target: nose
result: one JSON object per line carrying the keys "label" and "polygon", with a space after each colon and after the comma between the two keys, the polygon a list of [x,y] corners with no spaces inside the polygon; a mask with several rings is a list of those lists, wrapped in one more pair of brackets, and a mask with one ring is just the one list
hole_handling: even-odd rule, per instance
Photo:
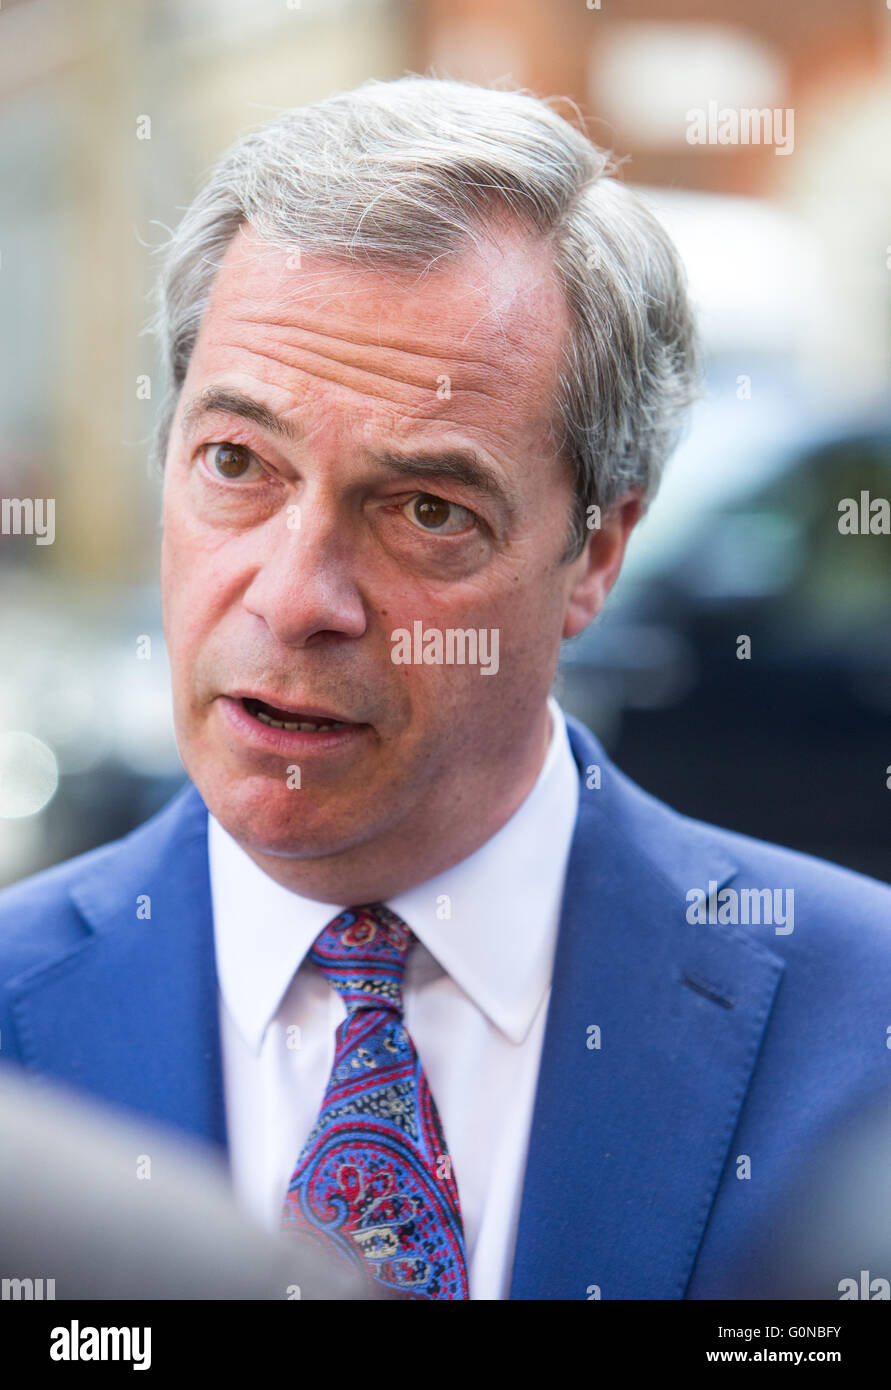
{"label": "nose", "polygon": [[337,515],[332,505],[317,501],[278,512],[255,532],[258,549],[257,567],[242,599],[247,610],[261,620],[281,643],[296,647],[306,646],[324,634],[329,637],[356,638],[364,634],[368,621],[356,578],[354,537],[348,534],[348,523]]}

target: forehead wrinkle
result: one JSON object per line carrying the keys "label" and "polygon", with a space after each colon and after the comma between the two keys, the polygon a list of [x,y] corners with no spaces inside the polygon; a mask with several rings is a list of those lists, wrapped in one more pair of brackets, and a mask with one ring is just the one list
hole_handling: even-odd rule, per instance
{"label": "forehead wrinkle", "polygon": [[[244,301],[251,304],[261,316],[257,321],[297,327],[279,318],[266,286],[251,289],[251,274],[256,270],[268,281],[269,268],[276,271],[277,288],[286,276],[291,277],[291,287],[278,292],[277,300],[298,308],[302,305],[321,307],[336,303],[335,320],[367,295],[378,301],[377,344],[401,349],[399,337],[385,341],[381,323],[389,308],[406,298],[410,308],[419,303],[418,284],[423,281],[434,292],[446,289],[446,310],[477,299],[486,305],[460,338],[464,343],[480,324],[495,315],[502,337],[514,342],[528,338],[528,321],[540,318],[539,310],[526,300],[542,291],[565,313],[566,305],[549,241],[540,239],[509,217],[503,222],[496,217],[480,229],[484,235],[482,247],[474,241],[465,245],[457,256],[449,252],[442,267],[431,265],[422,270],[363,264],[306,249],[307,256],[296,272],[280,262],[292,249],[264,237],[248,222],[242,225],[223,257],[238,273],[240,261],[247,274],[239,274],[239,284]],[[348,325],[358,340],[369,346],[373,340],[362,336],[362,326],[353,318]],[[466,361],[491,366],[485,357]],[[440,323],[444,309],[432,315],[435,323]],[[409,348],[418,355],[439,355],[436,347],[431,354]],[[431,335],[422,324],[420,330],[427,339]]]}
{"label": "forehead wrinkle", "polygon": [[[417,366],[410,373],[404,364],[401,370],[387,370],[388,364],[367,365],[361,359],[361,349],[339,355],[294,342],[292,338],[293,328],[289,326],[281,341],[265,342],[262,347],[237,343],[239,349],[328,380],[338,381],[337,376],[323,370],[314,371],[306,363],[307,358],[320,363],[329,363],[356,378],[369,381],[383,380],[413,391],[423,391],[425,399],[436,387],[436,380],[430,369]],[[499,400],[498,392],[488,388],[491,378],[503,382],[508,376],[503,365],[487,364],[488,371],[470,370],[461,358],[453,363],[448,359],[439,359],[437,376],[444,373],[450,377],[451,389],[478,394],[492,400]],[[354,346],[341,339],[333,339],[348,349]],[[317,337],[310,330],[299,330],[313,338]],[[324,342],[331,341],[331,335],[324,335]],[[377,390],[372,394],[384,394]],[[349,380],[340,384],[349,385]]]}
{"label": "forehead wrinkle", "polygon": [[[402,347],[398,336],[385,343],[382,324],[387,309],[406,297],[405,278],[410,275],[408,302],[410,308],[418,303],[417,283],[422,280],[427,281],[434,293],[440,287],[440,275],[449,275],[455,269],[452,260],[441,274],[429,271],[407,272],[321,258],[314,264],[307,262],[299,273],[303,278],[293,284],[294,272],[267,260],[265,252],[247,257],[247,276],[240,277],[239,288],[242,301],[257,313],[255,319],[246,311],[244,321],[300,327],[279,315],[277,305],[283,303],[299,313],[301,306],[318,312],[335,303],[334,322],[339,328],[345,312],[349,314],[350,302],[359,303],[368,295],[371,309],[377,308],[377,333],[375,338],[364,337],[362,325],[356,318],[350,318],[346,325],[357,341],[366,345]],[[483,298],[494,308],[496,299],[510,308],[527,286],[493,285],[470,276],[447,285],[448,307]],[[277,270],[275,296],[271,296],[268,289],[251,289],[250,270],[256,269],[265,275],[270,265]],[[237,245],[237,239],[227,251],[224,262],[232,256],[234,270],[244,257],[244,248]],[[287,276],[292,279],[292,287],[281,290],[281,281]],[[214,293],[221,291],[224,276],[219,275],[214,286]],[[344,274],[350,276],[349,294],[343,289]],[[432,314],[435,323],[442,322],[442,311]],[[267,251],[285,250],[262,242]],[[438,355],[436,347],[430,354],[417,350],[418,355]],[[468,360],[478,360],[481,365],[491,365],[486,358]],[[506,261],[502,248],[498,259]],[[487,317],[488,309],[481,314],[480,319]],[[471,324],[465,339],[476,325]]]}
{"label": "forehead wrinkle", "polygon": [[[410,352],[417,356],[449,356],[449,344],[435,343],[429,351],[421,347],[406,346],[406,339],[397,332],[390,332],[383,327],[388,305],[391,313],[396,294],[383,304],[377,303],[376,333],[371,337],[365,336],[365,330],[361,321],[354,317],[345,318],[343,312],[327,316],[336,331],[328,333],[325,327],[326,320],[323,313],[317,314],[321,322],[320,327],[307,327],[306,331],[343,340],[345,330],[351,334],[350,340],[360,345]],[[297,287],[282,297],[298,317],[301,309],[321,309],[344,299],[343,290],[339,288],[322,299],[317,292],[320,286]],[[267,323],[286,328],[301,328],[300,323],[291,318],[283,317],[263,299],[255,300],[258,317],[253,318],[246,313],[242,320],[246,322]],[[446,307],[450,308],[464,298],[478,297],[477,290],[468,286],[463,295],[453,290]],[[468,357],[462,359],[469,364],[490,367],[494,364],[489,357]],[[423,333],[425,342],[433,341],[429,325],[424,325],[418,330]],[[443,310],[433,316],[437,327],[443,320]],[[471,324],[462,341],[472,333],[475,325]],[[418,301],[413,298],[411,306]]]}
{"label": "forehead wrinkle", "polygon": [[[292,360],[255,348],[240,349],[271,364],[280,371],[283,364],[291,369],[365,396],[371,395],[390,402],[396,401],[406,409],[420,412],[432,402],[440,403],[430,385],[417,386],[383,374],[364,372],[349,365],[337,362],[338,367],[363,381],[363,385],[357,385],[341,378],[333,372],[326,372],[298,360]],[[497,402],[499,397],[480,388],[454,388],[452,396],[463,393],[480,395]],[[405,394],[394,396],[393,392],[386,389],[384,381],[403,388]],[[305,351],[305,355],[325,363],[330,360],[323,355]],[[268,383],[277,387],[283,386],[280,379],[273,374]]]}
{"label": "forehead wrinkle", "polygon": [[[396,337],[385,343],[379,331],[377,338],[360,337],[357,333],[347,339],[342,333],[329,333],[319,328],[304,326],[289,319],[261,314],[257,316],[241,313],[232,313],[230,317],[233,322],[308,334],[315,337],[341,343],[351,348],[372,347],[384,353],[397,353],[423,358],[436,359],[443,362],[452,360],[464,368],[478,366],[490,371],[497,369],[494,360],[483,357],[466,357],[450,359],[447,348],[443,347],[426,351],[421,347],[407,346]],[[464,339],[473,331],[476,325],[471,325]]]}

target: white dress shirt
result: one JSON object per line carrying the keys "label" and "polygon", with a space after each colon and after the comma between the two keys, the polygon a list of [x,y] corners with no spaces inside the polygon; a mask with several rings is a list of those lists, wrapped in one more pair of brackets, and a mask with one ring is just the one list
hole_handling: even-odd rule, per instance
{"label": "white dress shirt", "polygon": [[[578,806],[579,778],[561,709],[551,697],[551,739],[536,785],[506,824],[473,854],[442,874],[387,901],[419,939],[407,958],[403,987],[404,1019],[423,1065],[440,1115],[461,1201],[471,1299],[507,1299],[566,868]],[[336,1029],[347,1013],[341,999],[306,956],[320,930],[348,904],[321,903],[287,890],[264,873],[211,815],[208,840],[230,1162],[236,1200],[271,1230],[277,1226],[288,1182],[322,1102],[333,1061]]]}

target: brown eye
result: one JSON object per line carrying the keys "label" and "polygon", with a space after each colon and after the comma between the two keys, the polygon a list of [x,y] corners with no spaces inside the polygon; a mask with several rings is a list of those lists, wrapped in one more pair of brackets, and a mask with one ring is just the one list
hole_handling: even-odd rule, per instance
{"label": "brown eye", "polygon": [[456,504],[428,494],[421,494],[410,501],[405,509],[407,515],[421,528],[428,531],[443,534],[455,534],[468,529],[468,522],[472,523],[475,517],[468,509]]}
{"label": "brown eye", "polygon": [[250,467],[251,461],[249,453],[240,446],[225,444],[216,444],[209,446],[211,467],[220,475],[229,479],[238,479],[244,476]]}

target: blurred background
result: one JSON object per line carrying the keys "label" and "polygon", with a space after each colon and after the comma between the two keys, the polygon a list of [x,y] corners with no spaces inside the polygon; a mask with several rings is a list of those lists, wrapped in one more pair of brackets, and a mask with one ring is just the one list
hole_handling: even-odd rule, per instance
{"label": "blurred background", "polygon": [[[148,467],[148,442],[162,382],[153,342],[145,333],[155,248],[229,142],[279,109],[406,70],[529,87],[539,95],[568,97],[594,140],[626,158],[622,175],[649,199],[682,250],[708,354],[706,388],[658,498],[633,538],[625,570],[605,615],[564,651],[556,689],[565,707],[592,725],[622,769],[683,812],[835,860],[891,881],[888,810],[891,805],[891,535],[839,533],[840,500],[891,497],[891,160],[891,10],[876,0],[672,0],[187,0],[4,0],[0,23],[0,499],[56,499],[54,544],[15,531],[10,509],[0,543],[0,884],[127,832],[163,803],[184,778],[173,738],[157,583],[159,488]],[[784,139],[774,144],[690,142],[690,111],[782,111]],[[738,660],[738,637],[751,638],[752,659]]]}

